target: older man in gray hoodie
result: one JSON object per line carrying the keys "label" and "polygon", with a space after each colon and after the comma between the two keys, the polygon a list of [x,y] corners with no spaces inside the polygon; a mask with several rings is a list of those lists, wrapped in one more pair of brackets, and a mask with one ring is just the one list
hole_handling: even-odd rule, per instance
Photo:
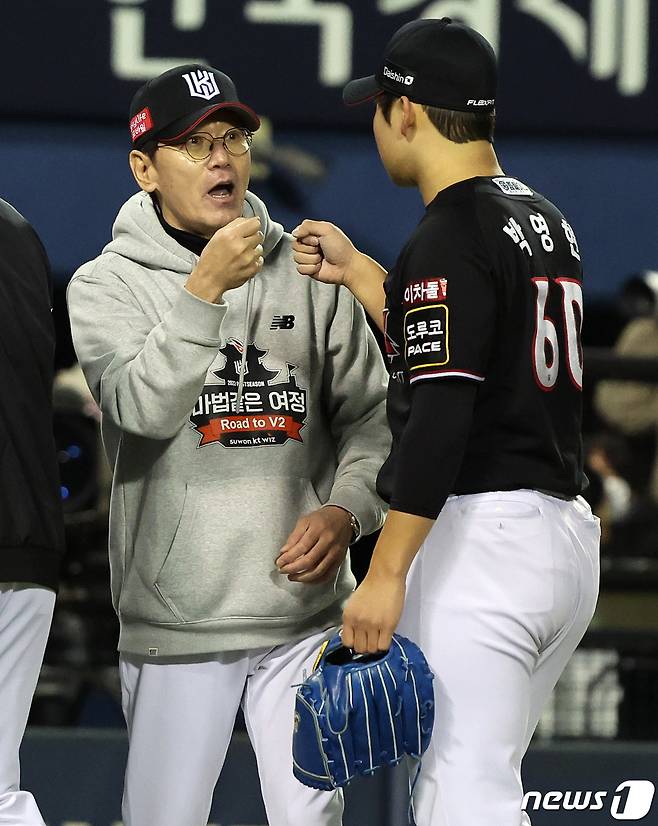
{"label": "older man in gray hoodie", "polygon": [[125,826],[205,826],[214,788],[224,760],[238,707],[241,703],[257,759],[268,819],[273,826],[338,826],[342,813],[342,797],[301,787],[292,776],[291,747],[294,689],[340,615],[354,584],[346,558],[349,543],[381,526],[384,508],[375,491],[375,478],[390,446],[384,411],[385,369],[361,308],[346,289],[299,278],[292,262],[291,236],[270,219],[264,204],[248,190],[251,134],[260,125],[256,113],[239,101],[232,80],[215,69],[190,64],[168,71],[139,89],[131,108],[131,169],[142,191],[128,200],[117,216],[111,244],[73,276],[68,295],[74,342],[86,379],[103,412],[103,438],[114,471],[109,537],[113,599],[120,621],[120,669],[130,744],[123,808]]}

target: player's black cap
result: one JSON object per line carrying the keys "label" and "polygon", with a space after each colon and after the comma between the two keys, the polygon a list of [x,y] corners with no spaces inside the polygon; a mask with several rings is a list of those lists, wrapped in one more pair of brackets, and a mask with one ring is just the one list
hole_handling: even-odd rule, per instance
{"label": "player's black cap", "polygon": [[151,140],[156,139],[163,142],[173,142],[182,139],[202,121],[215,111],[226,110],[238,115],[241,125],[254,132],[260,127],[260,120],[254,111],[239,100],[236,88],[231,78],[217,69],[199,64],[186,64],[167,71],[143,85],[133,97],[130,108],[129,123],[133,148],[138,149]]}
{"label": "player's black cap", "polygon": [[413,102],[445,109],[463,111],[492,112],[495,107],[497,72],[495,53],[486,39],[472,28],[445,18],[439,19],[425,19],[413,21],[401,27],[392,37],[385,49],[383,62],[375,75],[353,80],[344,87],[343,99],[346,104],[355,105],[371,100],[384,91],[399,96],[406,96]]}

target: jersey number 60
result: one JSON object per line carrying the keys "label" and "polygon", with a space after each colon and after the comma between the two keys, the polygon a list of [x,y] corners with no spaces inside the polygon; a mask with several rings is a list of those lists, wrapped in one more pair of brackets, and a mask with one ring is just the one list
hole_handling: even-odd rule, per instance
{"label": "jersey number 60", "polygon": [[583,306],[582,289],[580,283],[574,279],[564,278],[550,279],[546,277],[538,277],[532,279],[536,289],[536,317],[533,341],[533,367],[535,379],[541,390],[551,391],[557,381],[560,359],[560,351],[556,326],[553,320],[545,314],[545,310],[550,288],[554,283],[562,289],[562,312],[565,336],[567,366],[571,381],[578,390],[582,390],[583,362],[580,338],[583,315]]}

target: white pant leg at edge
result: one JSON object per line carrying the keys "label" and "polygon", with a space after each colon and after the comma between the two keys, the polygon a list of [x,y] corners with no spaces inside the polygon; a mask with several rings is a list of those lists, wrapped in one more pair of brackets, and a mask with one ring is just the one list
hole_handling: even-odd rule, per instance
{"label": "white pant leg at edge", "polygon": [[35,688],[37,683],[53,615],[55,593],[49,589],[26,583],[2,583],[0,587],[0,825],[5,826],[44,826],[44,822],[33,796],[28,791],[20,791],[19,747],[23,737]]}
{"label": "white pant leg at edge", "polygon": [[314,790],[300,783],[292,774],[292,739],[296,685],[302,682],[304,671],[311,672],[321,646],[333,633],[327,632],[293,643],[275,648],[259,661],[248,680],[243,706],[249,735],[257,757],[261,787],[270,826],[342,826],[343,796],[342,791],[331,792]]}
{"label": "white pant leg at edge", "polygon": [[449,498],[411,570],[407,582],[407,604],[398,630],[418,642],[434,671],[437,722],[414,795],[416,826],[519,826],[530,822],[521,811],[523,793],[519,768],[542,707],[592,617],[598,590],[599,525],[583,501],[566,502],[528,490]]}
{"label": "white pant leg at edge", "polygon": [[122,807],[124,826],[207,826],[213,792],[225,759],[249,668],[248,652],[234,652],[210,656],[152,660],[124,655],[119,659],[124,713],[128,725],[129,748]]}

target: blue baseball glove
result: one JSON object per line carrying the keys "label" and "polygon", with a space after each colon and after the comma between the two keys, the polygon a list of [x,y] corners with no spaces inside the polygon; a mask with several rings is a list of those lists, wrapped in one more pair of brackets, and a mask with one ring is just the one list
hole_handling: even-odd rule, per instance
{"label": "blue baseball glove", "polygon": [[430,741],[434,720],[433,675],[419,647],[406,638],[395,634],[388,653],[357,655],[343,646],[339,635],[335,635],[321,650],[314,671],[297,690],[293,740],[293,771],[296,778],[306,785],[317,789],[332,790],[345,785],[357,775],[369,775],[384,765],[396,765],[407,755],[418,758],[424,753]]}

